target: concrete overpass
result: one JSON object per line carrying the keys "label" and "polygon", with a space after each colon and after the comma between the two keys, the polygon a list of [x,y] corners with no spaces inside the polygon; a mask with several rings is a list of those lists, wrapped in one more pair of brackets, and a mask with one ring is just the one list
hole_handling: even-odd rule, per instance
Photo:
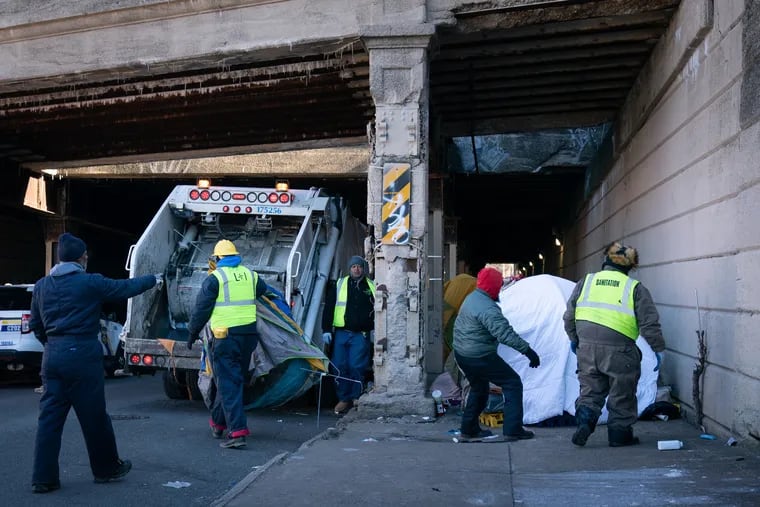
{"label": "concrete overpass", "polygon": [[[435,315],[443,266],[435,261],[446,238],[442,217],[458,215],[475,235],[457,238],[476,250],[488,243],[511,258],[527,259],[540,250],[548,253],[551,270],[573,279],[598,266],[601,245],[620,238],[641,248],[642,266],[639,275],[659,303],[670,348],[663,379],[674,386],[685,408],[693,407],[691,375],[695,359],[695,291],[700,295],[700,325],[707,330],[710,354],[703,381],[704,416],[714,429],[760,439],[759,354],[751,351],[758,307],[745,280],[757,275],[759,235],[748,234],[757,218],[758,148],[758,1],[664,0],[501,0],[477,3],[448,0],[266,1],[220,0],[154,1],[123,0],[110,2],[0,2],[0,145],[9,174],[107,164],[138,173],[165,160],[311,149],[355,147],[367,143],[367,220],[376,230],[370,245],[377,281],[389,289],[377,316],[379,340],[375,358],[378,392],[367,405],[386,412],[406,412],[424,405],[424,373],[434,371],[441,328]],[[476,136],[581,129],[604,124],[613,126],[594,158],[579,165],[561,164],[493,175],[453,174],[447,154],[456,138],[472,139],[477,174]],[[411,242],[400,245],[380,243],[383,170],[393,163],[409,164],[412,176]],[[337,171],[305,163],[316,177]],[[549,252],[555,235],[563,246]]]}

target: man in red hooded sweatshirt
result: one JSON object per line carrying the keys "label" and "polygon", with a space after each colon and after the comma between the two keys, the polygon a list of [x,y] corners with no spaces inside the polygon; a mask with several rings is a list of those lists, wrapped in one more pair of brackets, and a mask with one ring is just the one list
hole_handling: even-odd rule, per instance
{"label": "man in red hooded sweatshirt", "polygon": [[488,403],[489,381],[501,387],[504,399],[503,441],[513,441],[533,438],[534,433],[523,428],[522,382],[519,376],[497,353],[498,344],[502,343],[515,349],[527,357],[531,368],[540,366],[539,356],[514,330],[496,303],[503,281],[501,273],[495,269],[486,267],[479,272],[477,279],[477,288],[465,298],[454,325],[454,337],[453,344],[456,361],[470,383],[470,391],[463,413],[461,425],[461,439],[465,441],[477,441],[487,437],[495,438],[489,430],[480,429],[479,416]]}

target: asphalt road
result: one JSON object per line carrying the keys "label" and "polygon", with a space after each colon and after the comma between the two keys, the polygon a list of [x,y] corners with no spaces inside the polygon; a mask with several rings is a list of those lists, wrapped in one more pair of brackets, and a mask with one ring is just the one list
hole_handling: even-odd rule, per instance
{"label": "asphalt road", "polygon": [[[0,386],[0,445],[2,460],[2,505],[31,505],[102,506],[111,504],[123,507],[158,505],[207,505],[223,495],[239,481],[278,454],[297,450],[301,444],[333,424],[335,420],[330,411],[323,410],[318,429],[316,408],[305,399],[285,407],[248,412],[248,425],[252,432],[245,450],[220,449],[208,429],[208,413],[202,401],[169,400],[163,394],[160,375],[106,379],[106,396],[121,457],[132,460],[134,468],[123,481],[105,484],[94,484],[80,427],[72,409],[65,426],[59,462],[62,489],[48,494],[31,494],[31,477],[39,395],[34,392],[34,384]],[[170,487],[170,483],[189,483],[183,487]]]}

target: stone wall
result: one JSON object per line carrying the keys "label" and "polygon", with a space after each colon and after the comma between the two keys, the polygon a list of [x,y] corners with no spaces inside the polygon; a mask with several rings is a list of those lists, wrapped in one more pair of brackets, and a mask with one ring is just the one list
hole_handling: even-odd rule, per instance
{"label": "stone wall", "polygon": [[740,0],[702,1],[685,2],[642,73],[621,114],[615,144],[617,150],[611,170],[580,211],[566,244],[565,269],[572,279],[600,267],[602,245],[618,238],[640,249],[641,267],[634,275],[648,287],[657,303],[667,344],[661,383],[670,384],[688,415],[694,418],[693,375],[698,353],[697,329],[705,332],[708,361],[701,386],[705,430],[760,440],[760,351],[756,346],[760,325],[760,304],[752,283],[760,277],[760,129],[758,108],[759,36],[757,27],[759,3]]}

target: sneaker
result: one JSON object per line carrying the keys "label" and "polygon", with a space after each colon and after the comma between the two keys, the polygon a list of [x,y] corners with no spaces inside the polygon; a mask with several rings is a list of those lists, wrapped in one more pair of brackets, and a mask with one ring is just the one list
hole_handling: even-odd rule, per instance
{"label": "sneaker", "polygon": [[117,480],[122,478],[128,474],[132,467],[132,464],[130,460],[118,460],[118,464],[115,472],[109,476],[105,476],[101,477],[95,476],[93,481],[96,483],[105,483]]}
{"label": "sneaker", "polygon": [[222,448],[241,448],[246,446],[246,440],[244,436],[240,436],[242,437],[228,438],[223,442],[218,445]]}
{"label": "sneaker", "polygon": [[34,483],[32,486],[32,493],[46,493],[54,491],[60,489],[60,481],[55,483]]}
{"label": "sneaker", "polygon": [[341,401],[335,406],[334,411],[336,415],[338,415],[345,414],[352,406],[352,402],[350,401]]}
{"label": "sneaker", "polygon": [[534,432],[523,429],[515,433],[505,435],[506,439],[511,439],[512,441],[517,440],[525,440],[534,438],[535,435]]}
{"label": "sneaker", "polygon": [[218,429],[212,427],[211,429],[212,437],[215,439],[221,439],[223,436],[224,430]]}
{"label": "sneaker", "polygon": [[484,438],[493,436],[493,433],[489,430],[485,429],[481,429],[477,434],[471,434],[462,432],[460,435],[462,439],[469,440],[483,439]]}

